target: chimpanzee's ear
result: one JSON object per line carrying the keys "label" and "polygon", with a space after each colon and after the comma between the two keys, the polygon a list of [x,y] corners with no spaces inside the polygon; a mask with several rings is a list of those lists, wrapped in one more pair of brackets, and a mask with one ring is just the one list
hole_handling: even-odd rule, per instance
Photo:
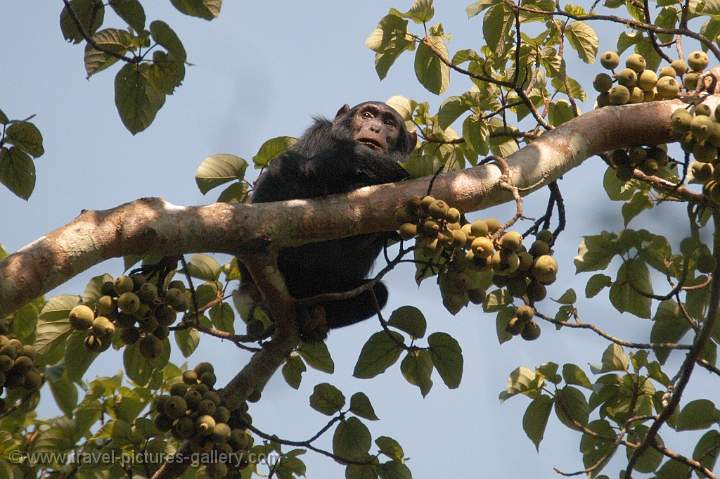
{"label": "chimpanzee's ear", "polygon": [[407,153],[411,153],[415,148],[417,143],[417,135],[416,131],[412,131],[407,133]]}
{"label": "chimpanzee's ear", "polygon": [[344,104],[337,112],[335,118],[336,120],[340,117],[344,115],[350,110],[350,106],[348,104]]}

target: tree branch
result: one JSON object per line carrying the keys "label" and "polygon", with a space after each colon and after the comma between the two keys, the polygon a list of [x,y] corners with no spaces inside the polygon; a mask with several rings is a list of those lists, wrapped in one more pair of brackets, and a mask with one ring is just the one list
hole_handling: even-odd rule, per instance
{"label": "tree branch", "polygon": [[[145,198],[105,211],[84,211],[70,223],[51,232],[21,249],[0,262],[0,316],[8,314],[92,266],[110,258],[133,254],[173,255],[196,252],[213,252],[251,255],[271,249],[362,234],[395,230],[393,212],[411,197],[424,195],[429,180],[425,178],[398,183],[366,187],[347,194],[317,199],[299,199],[281,202],[246,205],[215,204],[199,207],[178,207],[158,198]],[[548,184],[579,165],[590,156],[613,149],[638,144],[657,144],[670,141],[670,115],[682,102],[676,100],[603,108],[574,119],[543,135],[529,145],[507,158],[510,181],[525,195]],[[497,165],[485,164],[480,166],[439,176],[435,181],[433,194],[464,211],[475,211],[513,200],[512,193],[502,187],[501,172]],[[686,201],[700,201],[697,194],[678,190],[673,194]]]}

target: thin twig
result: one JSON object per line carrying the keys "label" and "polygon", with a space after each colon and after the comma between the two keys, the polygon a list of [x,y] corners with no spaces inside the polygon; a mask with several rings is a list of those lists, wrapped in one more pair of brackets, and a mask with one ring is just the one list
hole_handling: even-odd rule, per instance
{"label": "thin twig", "polygon": [[536,311],[535,315],[548,322],[559,326],[577,329],[585,329],[590,330],[602,337],[618,345],[635,349],[659,349],[682,350],[690,350],[692,345],[677,344],[672,342],[650,343],[643,343],[624,340],[611,335],[607,333],[593,324],[580,322],[566,322],[560,321]]}

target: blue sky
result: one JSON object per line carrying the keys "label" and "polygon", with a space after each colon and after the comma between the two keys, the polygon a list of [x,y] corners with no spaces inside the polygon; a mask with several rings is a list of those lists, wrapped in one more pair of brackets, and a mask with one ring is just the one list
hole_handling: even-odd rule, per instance
{"label": "blue sky", "polygon": [[[422,88],[414,78],[411,55],[402,58],[381,83],[373,70],[373,54],[363,46],[364,40],[390,6],[406,9],[410,2],[315,1],[311,2],[225,2],[220,18],[210,23],[180,15],[166,2],[144,2],[149,20],[164,19],[178,32],[186,47],[190,64],[184,83],[166,103],[149,129],[133,137],[122,125],[115,110],[112,86],[116,67],[86,81],[81,47],[64,43],[57,23],[62,3],[6,2],[0,8],[0,109],[14,119],[36,114],[34,121],[44,134],[46,154],[36,162],[38,179],[35,193],[27,203],[0,187],[0,240],[10,252],[68,222],[83,209],[105,209],[143,196],[159,196],[182,206],[212,203],[215,195],[201,196],[192,178],[199,162],[212,153],[233,153],[250,160],[264,140],[279,135],[299,136],[315,114],[332,116],[341,104],[402,95],[437,106],[443,101]],[[333,332],[327,342],[336,364],[335,376],[307,372],[298,392],[286,385],[279,374],[267,385],[262,401],[251,409],[257,427],[290,439],[305,439],[325,424],[324,416],[312,411],[306,403],[314,385],[327,380],[343,390],[347,397],[359,390],[368,394],[381,421],[369,424],[374,436],[391,435],[403,445],[415,478],[466,477],[471,469],[486,477],[555,477],[553,466],[570,472],[582,468],[577,446],[579,437],[551,419],[539,456],[521,429],[521,416],[529,401],[518,397],[501,406],[497,398],[509,372],[519,365],[535,366],[543,362],[598,362],[606,344],[586,331],[556,331],[544,324],[542,338],[529,344],[518,339],[500,346],[496,340],[494,316],[470,306],[453,318],[442,308],[437,288],[427,280],[418,290],[410,268],[399,268],[388,278],[391,294],[388,310],[410,303],[425,310],[431,331],[447,331],[460,340],[466,365],[460,390],[447,390],[436,374],[432,391],[424,400],[415,387],[404,382],[397,365],[373,381],[352,379],[353,366],[364,341],[379,328],[374,320]],[[595,157],[565,176],[560,184],[567,204],[568,228],[557,244],[556,255],[560,264],[560,277],[549,293],[556,298],[569,286],[582,293],[589,274],[575,276],[572,262],[581,235],[623,228],[618,205],[607,202],[602,187],[603,163]],[[619,314],[608,305],[606,292],[593,301],[580,303],[584,319],[628,339],[647,340],[650,323]],[[436,2],[436,17],[453,36],[449,50],[480,47],[482,19],[466,19],[463,2]],[[247,359],[247,354],[211,338],[204,338],[191,364],[207,359],[217,364],[220,382],[230,379]],[[679,211],[667,203],[632,226],[659,227],[680,239],[688,230]],[[76,277],[54,293],[80,293],[89,277],[102,272],[120,274],[121,261],[112,260]],[[313,453],[306,455],[309,477],[341,477],[341,467]],[[601,67],[582,64],[569,54],[569,73],[587,86]],[[123,367],[118,354],[106,353],[90,373],[113,374]],[[526,213],[533,217],[544,213],[548,193],[543,190],[526,199]],[[705,370],[699,370],[689,392],[701,394],[710,388]],[[603,28],[601,32],[601,51],[612,47],[618,28]],[[463,78],[452,75],[450,94],[462,92],[470,85]],[[508,218],[513,210],[502,206],[479,215]],[[683,440],[672,444],[689,454],[694,443]],[[42,403],[41,414],[55,414],[51,399]],[[545,312],[554,312],[553,302],[545,301]],[[321,444],[330,449],[329,437]]]}

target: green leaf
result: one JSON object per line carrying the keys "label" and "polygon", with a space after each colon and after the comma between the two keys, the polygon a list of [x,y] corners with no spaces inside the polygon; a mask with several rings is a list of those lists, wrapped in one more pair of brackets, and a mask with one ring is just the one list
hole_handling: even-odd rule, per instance
{"label": "green leaf", "polygon": [[589,416],[589,408],[587,400],[581,391],[571,386],[567,386],[557,391],[555,398],[555,412],[559,420],[567,427],[574,430],[582,430],[582,426],[587,425]]}
{"label": "green leaf", "polygon": [[87,350],[84,345],[84,341],[86,336],[85,332],[75,331],[69,335],[65,344],[65,374],[70,381],[75,382],[81,381],[83,376],[89,367],[99,354]]}
{"label": "green leaf", "polygon": [[469,299],[467,292],[463,287],[459,287],[455,278],[449,273],[444,273],[444,272],[439,275],[439,281],[438,281],[443,303],[448,312],[454,315],[458,313],[468,303]]}
{"label": "green leaf", "polygon": [[544,436],[544,434],[553,405],[553,398],[543,394],[538,396],[530,403],[525,412],[523,418],[523,429],[528,437],[533,443],[538,451],[539,446]]}
{"label": "green leaf", "polygon": [[[77,440],[75,436],[74,425],[73,421],[66,417],[60,417],[49,421],[46,428],[41,429],[33,439],[30,451],[34,454],[43,453],[60,453],[64,451],[68,451],[73,447]],[[48,462],[53,463],[61,458],[48,458]],[[62,461],[58,466],[64,465],[66,461]],[[23,474],[17,477],[25,477],[25,474]]]}
{"label": "green leaf", "polygon": [[286,454],[281,455],[278,464],[272,467],[278,478],[283,478],[306,477],[306,464],[297,456],[304,453],[305,449],[295,449]]}
{"label": "green leaf", "polygon": [[151,66],[147,64],[127,64],[120,69],[115,78],[115,103],[123,124],[133,135],[147,128],[153,121],[157,113],[165,101],[165,96],[150,79],[149,70]]}
{"label": "green leaf", "polygon": [[223,302],[223,303],[216,304],[211,308],[209,313],[212,324],[219,330],[233,334],[235,333],[234,323],[235,317],[232,307],[227,303]]}
{"label": "green leaf", "polygon": [[61,295],[50,298],[44,305],[40,313],[39,319],[46,322],[50,322],[62,320],[68,318],[70,310],[80,303],[80,297],[76,295]]}
{"label": "green leaf", "polygon": [[412,479],[412,474],[406,464],[396,461],[389,461],[375,467],[380,479]]}
{"label": "green leaf", "polygon": [[366,394],[358,392],[353,394],[350,400],[350,411],[356,415],[369,420],[379,420],[370,401]]}
{"label": "green leaf", "polygon": [[11,325],[11,332],[15,334],[21,341],[25,343],[34,338],[34,334],[36,329],[39,313],[38,308],[32,303],[26,304],[14,313],[14,318]]}
{"label": "green leaf", "polygon": [[198,167],[195,176],[196,183],[202,194],[204,194],[216,187],[231,181],[243,179],[247,166],[247,162],[239,156],[228,154],[219,154],[206,157]]}
{"label": "green leaf", "polygon": [[[663,457],[662,453],[653,448],[647,448],[639,457],[635,464],[634,469],[642,473],[650,473],[655,471],[661,463]],[[631,431],[627,438],[634,443],[639,443],[646,437],[648,428],[643,425],[639,425]],[[634,454],[636,448],[626,447],[626,455],[628,459]],[[662,445],[662,438],[658,436],[657,439],[658,443]]]}
{"label": "green leaf", "polygon": [[511,307],[506,307],[497,312],[496,318],[496,334],[498,338],[499,343],[501,344],[510,340],[513,336],[508,330],[507,326],[510,319],[514,316],[515,312],[515,308]]}
{"label": "green leaf", "polygon": [[72,329],[67,318],[71,309],[79,303],[79,296],[57,296],[49,300],[44,306],[40,313],[38,321],[35,341],[33,346],[38,356],[36,362],[39,365],[47,364],[51,359],[58,360],[63,357],[65,341]]}
{"label": "green leaf", "polygon": [[578,254],[574,259],[574,263],[576,267],[576,273],[602,270],[606,269],[612,259],[617,253],[616,249],[617,235],[610,233],[604,232],[599,235],[589,236],[584,236],[578,248]]}
{"label": "green leaf", "polygon": [[453,337],[446,333],[438,332],[431,334],[428,338],[428,343],[433,363],[446,386],[451,389],[457,388],[461,382],[463,370],[463,361],[462,350],[459,344]]}
{"label": "green leaf", "polygon": [[198,308],[201,308],[208,304],[212,301],[218,299],[218,291],[217,287],[215,283],[205,282],[196,288],[196,294],[197,304]]}
{"label": "green leaf", "polygon": [[430,43],[444,58],[448,57],[447,48],[442,37],[428,36],[424,41],[419,44],[417,49],[414,63],[415,73],[418,80],[428,91],[437,95],[444,93],[447,89],[449,84],[449,67],[445,65],[425,42]]}
{"label": "green leaf", "polygon": [[3,147],[0,150],[0,182],[16,195],[21,198],[27,200],[31,195],[35,186],[36,177],[35,166],[30,156],[16,147],[7,148]]}
{"label": "green leaf", "polygon": [[574,304],[577,300],[577,295],[573,288],[566,290],[560,298],[555,301],[560,304],[569,305]]}
{"label": "green leaf", "polygon": [[145,388],[134,388],[130,390],[123,388],[123,393],[121,399],[115,404],[115,411],[118,419],[121,419],[130,422],[134,421],[147,405],[152,397],[150,392]]}
{"label": "green leaf", "polygon": [[714,469],[717,459],[720,454],[720,433],[716,430],[710,430],[703,435],[698,442],[695,447],[692,455],[693,459],[698,460],[702,465],[710,470]]}
{"label": "green leaf", "polygon": [[655,49],[652,43],[648,37],[644,36],[636,45],[635,48],[635,52],[641,54],[646,60],[646,68],[656,72],[658,68],[662,59]]}
{"label": "green leaf", "polygon": [[507,305],[512,304],[512,298],[506,288],[494,290],[487,294],[483,306],[483,310],[486,312],[492,312],[501,311],[507,309]]}
{"label": "green leaf", "polygon": [[407,18],[412,19],[415,23],[422,24],[428,22],[433,18],[434,14],[433,0],[414,0],[412,6],[405,14]]}
{"label": "green leaf", "polygon": [[9,123],[10,120],[2,110],[0,110],[0,124],[1,124],[5,125]]}
{"label": "green leaf", "polygon": [[587,298],[591,298],[597,295],[603,289],[607,287],[612,285],[612,278],[604,274],[599,273],[592,276],[587,282],[585,290],[585,294]]}
{"label": "green leaf", "polygon": [[372,378],[382,373],[389,367],[396,362],[402,351],[403,338],[401,333],[380,331],[372,335],[364,345],[354,369],[353,375],[358,378]]}
{"label": "green leaf", "polygon": [[179,38],[172,28],[166,23],[157,19],[150,24],[149,29],[154,40],[168,51],[168,53],[177,59],[184,62],[187,58],[187,54],[181,40]]}
{"label": "green leaf", "polygon": [[249,191],[248,185],[243,182],[234,182],[223,190],[218,197],[217,202],[222,202],[238,204],[243,203],[247,200]]}
{"label": "green leaf", "polygon": [[552,126],[558,126],[575,118],[575,112],[569,101],[565,99],[559,99],[559,100],[550,102],[548,106],[548,118]]}
{"label": "green leaf", "polygon": [[627,312],[641,318],[651,318],[651,312],[652,298],[639,293],[652,294],[652,286],[648,269],[645,262],[639,259],[635,258],[627,261],[619,268],[617,277],[610,289],[610,300],[614,307],[620,312]]}
{"label": "green leaf", "polygon": [[5,143],[11,144],[33,157],[38,158],[44,154],[43,139],[42,135],[38,128],[31,122],[23,121],[21,122],[15,122],[9,125],[5,131]]}
{"label": "green leaf", "polygon": [[[21,474],[18,470],[18,474],[15,473],[17,466],[12,466],[6,461],[0,458],[0,476],[9,479],[21,479]],[[17,448],[12,451],[7,451],[11,454],[16,454]]]}
{"label": "green leaf", "polygon": [[64,375],[55,380],[48,380],[49,386],[54,399],[59,408],[66,416],[71,417],[73,409],[76,407],[78,400],[78,394],[76,386]]}
{"label": "green leaf", "polygon": [[193,354],[200,342],[200,336],[198,331],[193,328],[187,328],[183,329],[177,329],[174,333],[175,341],[183,356],[183,357],[188,358]]}
{"label": "green leaf", "polygon": [[634,193],[638,188],[639,183],[635,180],[631,180],[626,182],[619,179],[614,169],[610,168],[607,168],[603,178],[603,186],[609,198],[613,201],[627,201],[631,199]]}
{"label": "green leaf", "polygon": [[346,400],[342,392],[334,386],[328,383],[322,383],[315,386],[309,402],[312,408],[326,415],[331,416],[338,412],[344,407]]}
{"label": "green leaf", "polygon": [[713,402],[707,399],[699,399],[689,402],[681,411],[677,420],[676,429],[680,431],[689,430],[694,430],[707,429],[720,420],[720,412],[715,406]]}
{"label": "green leaf", "polygon": [[142,386],[146,385],[151,378],[154,371],[163,367],[167,364],[170,352],[169,342],[166,338],[163,342],[163,350],[161,354],[157,359],[151,360],[147,359],[140,353],[138,343],[126,346],[123,353],[123,363],[127,376],[138,385]]}
{"label": "green leaf", "polygon": [[584,62],[590,64],[594,63],[597,53],[599,45],[599,40],[595,31],[589,24],[581,21],[573,21],[565,28],[565,34],[570,44],[578,53],[579,58]]}
{"label": "green leaf", "polygon": [[[616,434],[608,421],[601,419],[590,422],[586,427],[591,433],[583,433],[580,442],[580,451],[583,456],[583,463],[586,468],[595,468],[592,472],[599,473],[602,469],[613,456],[617,448],[614,442],[607,440],[603,438],[613,437]],[[604,475],[602,476],[597,476],[597,479],[610,479]],[[595,477],[591,473],[588,477]]]}
{"label": "green leaf", "polygon": [[112,276],[106,273],[94,277],[87,283],[82,295],[82,303],[88,305],[94,305],[97,301],[103,295],[101,290],[104,283],[113,280]]}
{"label": "green leaf", "polygon": [[102,405],[98,402],[92,396],[86,395],[84,400],[78,405],[74,411],[74,416],[76,436],[80,437],[88,434],[92,426],[99,421],[103,411]]}
{"label": "green leaf", "polygon": [[625,203],[622,207],[622,212],[625,227],[627,227],[632,219],[643,211],[648,209],[652,209],[653,203],[649,196],[649,192],[645,191],[637,191],[629,202]]}
{"label": "green leaf", "polygon": [[554,318],[557,321],[562,322],[566,322],[570,320],[576,312],[576,308],[572,305],[562,305],[558,310]]}
{"label": "green leaf", "polygon": [[153,52],[152,63],[148,71],[148,79],[155,87],[159,91],[167,95],[173,94],[176,88],[180,86],[185,77],[185,64],[181,61],[161,50],[157,50]]}
{"label": "green leaf", "polygon": [[124,20],[127,24],[137,32],[142,32],[144,29],[146,20],[146,16],[142,4],[137,0],[110,0],[109,3],[110,6],[120,18]]}
{"label": "green leaf", "polygon": [[332,375],[334,371],[334,362],[332,358],[325,342],[319,341],[320,342],[306,343],[302,343],[298,352],[305,362],[310,366],[315,369]]}
{"label": "green leaf", "polygon": [[503,4],[497,4],[487,11],[483,19],[483,35],[489,49],[498,56],[503,54],[506,49],[505,43],[508,37],[508,34],[512,25],[511,16]]}
{"label": "green leaf", "polygon": [[293,144],[297,142],[297,138],[286,136],[278,136],[270,139],[264,142],[255,156],[253,156],[253,162],[256,168],[262,168],[268,166],[271,161],[289,149]]}
{"label": "green leaf", "polygon": [[378,479],[375,466],[371,465],[347,464],[345,471],[345,479]]}
{"label": "green leaf", "polygon": [[207,20],[212,20],[220,15],[222,4],[222,0],[171,0],[172,5],[183,14],[200,18]]}
{"label": "green leaf", "polygon": [[717,355],[717,344],[713,341],[707,341],[704,346],[700,353],[700,358],[703,359],[712,365],[716,365]]}
{"label": "green leaf", "polygon": [[688,465],[681,463],[672,459],[668,459],[663,466],[658,469],[655,474],[655,479],[669,479],[688,478],[690,477],[691,469]]}
{"label": "green leaf", "polygon": [[371,445],[371,435],[368,429],[360,420],[355,417],[351,417],[342,420],[336,429],[333,436],[333,453],[343,459],[360,461],[366,458]]}
{"label": "green leaf", "polygon": [[302,377],[302,375],[307,369],[301,358],[297,354],[293,353],[287,359],[281,371],[284,379],[288,384],[295,389],[299,389]]}
{"label": "green leaf", "polygon": [[418,106],[417,102],[401,95],[394,95],[386,100],[385,103],[389,106],[393,108],[405,121],[407,126],[408,122],[412,123],[412,114]]}
{"label": "green leaf", "polygon": [[402,461],[405,456],[404,452],[400,444],[394,439],[390,437],[386,436],[381,436],[375,439],[375,443],[379,449],[380,452],[390,458],[397,461]]}
{"label": "green leaf", "polygon": [[221,265],[211,256],[204,254],[194,254],[187,263],[188,272],[192,277],[207,281],[214,281],[218,279],[222,270]]}
{"label": "green leaf", "polygon": [[382,18],[378,25],[368,37],[365,42],[365,46],[375,52],[375,69],[380,79],[384,79],[390,68],[401,54],[405,51],[413,47],[413,42],[406,38],[408,22],[396,14],[389,14]]}
{"label": "green leaf", "polygon": [[117,57],[107,52],[112,52],[118,55],[125,55],[129,49],[133,47],[133,38],[128,31],[111,28],[112,29],[104,29],[98,32],[93,36],[93,40],[102,50],[97,49],[89,43],[85,44],[84,63],[88,78],[97,73],[113,65],[118,61]]}
{"label": "green leaf", "polygon": [[60,16],[60,23],[61,31],[65,40],[70,41],[75,44],[79,43],[84,40],[83,31],[89,35],[93,35],[100,27],[104,20],[104,15],[105,9],[102,1],[98,0],[70,0],[70,5],[80,23],[82,30],[78,26],[75,20],[70,14],[66,6],[63,8]]}
{"label": "green leaf", "polygon": [[[559,91],[570,95],[575,99],[583,102],[587,100],[588,96],[583,87],[578,81],[573,78],[566,75],[562,77],[559,71],[556,76],[554,76],[552,82],[553,87]],[[564,122],[575,117],[575,112],[568,100],[562,99],[557,102],[556,107],[560,110],[561,120]],[[548,56],[542,58],[545,60],[542,64],[551,65],[550,70],[556,66],[554,62],[559,60],[554,49],[544,50],[548,52]],[[557,67],[559,70],[560,66],[558,61]],[[567,82],[567,89],[565,83],[565,82]]]}
{"label": "green leaf", "polygon": [[401,371],[406,380],[411,384],[418,386],[423,397],[427,395],[432,386],[431,376],[433,368],[433,363],[431,355],[425,350],[416,350],[407,352],[401,364]]}
{"label": "green leaf", "polygon": [[526,367],[520,367],[512,371],[508,378],[506,389],[499,394],[499,400],[504,401],[518,394],[530,394],[538,390],[542,385],[543,379],[535,373],[536,372]]}
{"label": "green leaf", "polygon": [[438,122],[441,129],[446,129],[464,113],[469,110],[470,106],[465,101],[462,96],[450,96],[441,105],[438,111]]}
{"label": "green leaf", "polygon": [[498,0],[479,0],[472,3],[466,7],[466,13],[469,18],[477,15],[489,7],[498,3]]}
{"label": "green leaf", "polygon": [[598,368],[591,365],[591,370],[596,374],[613,371],[620,371],[624,372],[628,371],[629,364],[629,360],[622,347],[614,343],[612,343],[607,347],[603,353],[601,367]]}
{"label": "green leaf", "polygon": [[546,380],[551,382],[554,384],[559,384],[563,378],[558,374],[557,374],[559,367],[558,363],[550,362],[545,362],[536,368],[536,372],[543,376]]}
{"label": "green leaf", "polygon": [[562,374],[563,378],[567,384],[571,384],[580,386],[591,390],[593,389],[592,384],[583,370],[578,366],[571,363],[567,363],[563,365]]}
{"label": "green leaf", "polygon": [[[666,342],[673,343],[677,343],[689,330],[690,326],[683,316],[678,304],[671,300],[667,300],[660,303],[653,318],[653,324],[650,336],[651,342],[656,343]],[[654,348],[654,352],[660,363],[664,364],[670,354],[671,349]]]}
{"label": "green leaf", "polygon": [[422,312],[417,308],[413,306],[403,306],[393,311],[388,321],[388,325],[405,332],[413,338],[416,339],[424,337],[426,332],[427,324],[426,320]]}
{"label": "green leaf", "polygon": [[[668,273],[672,274],[679,275],[681,270],[681,266],[677,261],[673,262],[672,248],[666,237],[652,234],[646,230],[639,230],[640,237],[639,245],[635,247],[638,251],[640,259],[644,261],[651,267],[667,275]],[[670,261],[670,266],[667,265]]]}
{"label": "green leaf", "polygon": [[127,421],[121,419],[117,419],[111,423],[110,422],[112,428],[111,433],[111,437],[112,441],[116,447],[120,447],[134,444],[133,443],[133,436],[131,426]]}

